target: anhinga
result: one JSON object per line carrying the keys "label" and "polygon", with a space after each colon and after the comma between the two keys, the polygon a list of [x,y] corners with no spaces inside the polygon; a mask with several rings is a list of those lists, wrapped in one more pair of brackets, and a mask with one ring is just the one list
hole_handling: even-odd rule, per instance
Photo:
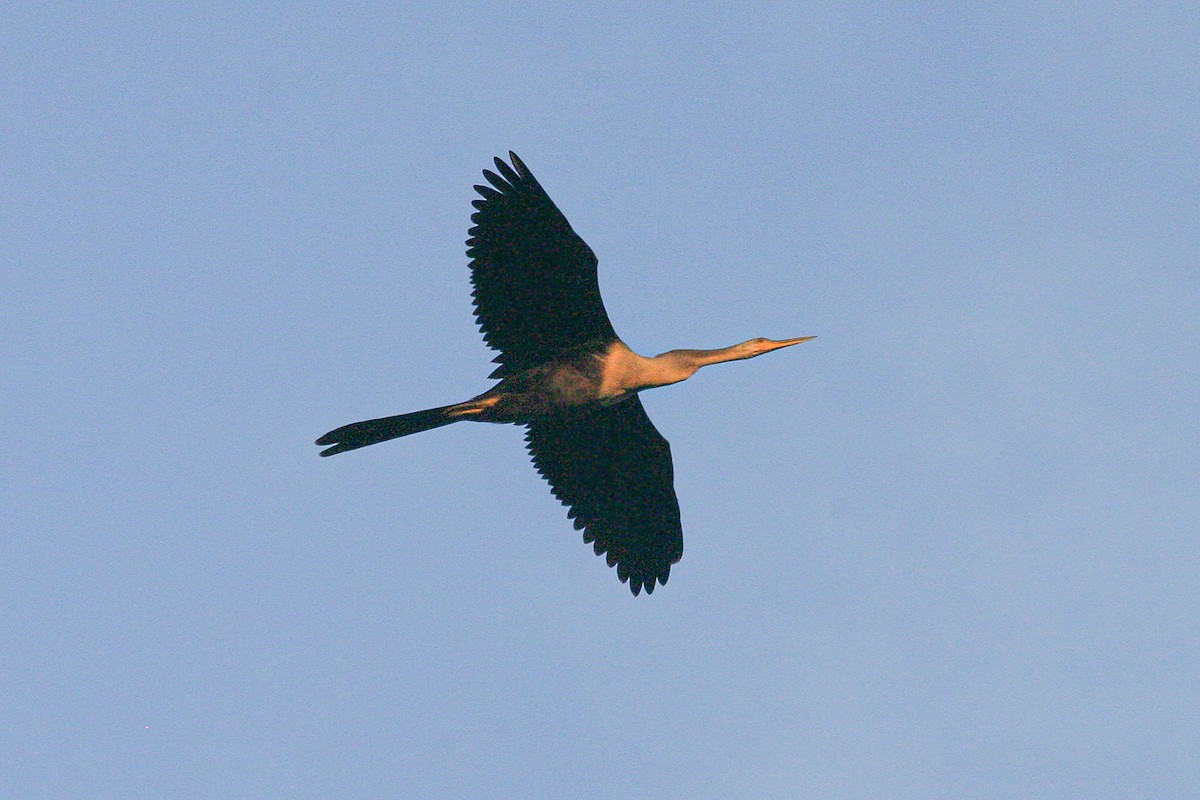
{"label": "anhinga", "polygon": [[526,425],[526,443],[536,466],[585,538],[636,594],[667,582],[671,566],[682,558],[682,532],[669,445],[650,421],[637,395],[640,391],[683,381],[705,365],[753,357],[815,337],[774,340],[758,338],[718,350],[673,350],[651,358],[636,354],[618,338],[605,310],[598,286],[596,258],[522,161],[510,151],[511,166],[496,157],[497,173],[482,172],[491,186],[474,186],[483,199],[474,199],[469,244],[475,313],[486,344],[499,351],[491,377],[501,381],[483,394],[462,403],[346,425],[324,435],[315,443],[330,446],[319,454],[327,456],[464,420]]}

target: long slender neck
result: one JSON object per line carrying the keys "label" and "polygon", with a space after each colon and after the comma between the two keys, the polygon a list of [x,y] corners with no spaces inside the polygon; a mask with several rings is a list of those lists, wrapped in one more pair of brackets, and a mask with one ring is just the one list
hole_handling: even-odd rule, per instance
{"label": "long slender neck", "polygon": [[687,349],[674,350],[646,359],[646,370],[638,377],[646,380],[646,388],[676,383],[690,377],[700,368],[707,365],[745,358],[746,354],[736,345],[731,347],[711,350]]}
{"label": "long slender neck", "polygon": [[744,344],[715,350],[674,350],[652,357],[644,357],[635,353],[618,340],[612,344],[606,353],[601,357],[604,364],[600,396],[608,396],[673,384],[691,377],[701,366],[750,357]]}
{"label": "long slender neck", "polygon": [[746,358],[747,356],[742,345],[735,345],[730,347],[706,350],[700,349],[690,349],[672,350],[655,357],[655,359],[667,359],[671,361],[689,366],[692,374],[701,367],[717,363]]}

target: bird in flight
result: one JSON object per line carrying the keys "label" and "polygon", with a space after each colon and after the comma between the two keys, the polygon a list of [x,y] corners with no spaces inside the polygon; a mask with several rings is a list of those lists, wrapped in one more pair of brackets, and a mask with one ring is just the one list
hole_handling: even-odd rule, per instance
{"label": "bird in flight", "polygon": [[492,377],[500,382],[482,394],[461,403],[341,426],[317,439],[324,457],[461,421],[524,424],[526,442],[535,468],[549,482],[553,495],[569,508],[568,517],[635,595],[667,582],[671,566],[681,560],[683,545],[679,505],[673,486],[673,468],[669,444],[649,420],[637,393],[683,381],[705,365],[749,358],[816,338],[812,336],[779,340],[757,338],[718,350],[673,350],[650,358],[636,354],[618,337],[608,317],[599,291],[596,255],[577,234],[525,164],[510,151],[511,165],[496,157],[496,172],[482,172],[490,186],[478,185],[467,243],[476,318],[486,343],[498,352]]}

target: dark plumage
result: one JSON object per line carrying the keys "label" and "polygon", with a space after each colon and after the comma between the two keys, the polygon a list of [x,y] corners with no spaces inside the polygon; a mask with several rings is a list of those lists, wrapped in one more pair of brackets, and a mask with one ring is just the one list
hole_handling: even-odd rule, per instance
{"label": "dark plumage", "polygon": [[636,595],[668,581],[671,565],[681,560],[683,546],[679,506],[674,490],[670,446],[648,419],[637,392],[685,380],[703,365],[747,358],[813,338],[781,340],[755,339],[720,350],[674,350],[649,359],[636,354],[618,339],[605,310],[597,281],[597,260],[522,161],[510,151],[511,166],[495,158],[497,173],[483,171],[490,186],[478,185],[468,242],[476,317],[486,342],[499,352],[492,377],[501,381],[489,390],[463,403],[342,426],[316,440],[327,456],[463,420],[525,424],[526,440],[534,465],[550,484],[554,495],[570,508],[568,517]]}
{"label": "dark plumage", "polygon": [[477,211],[471,215],[467,255],[471,257],[472,295],[477,319],[486,343],[500,353],[493,361],[500,364],[490,377],[500,378],[547,362],[588,343],[604,344],[617,338],[606,312],[598,287],[596,255],[578,235],[517,155],[510,153],[513,168],[497,157],[494,162],[501,175],[485,170],[483,174],[494,188],[478,185],[474,187],[485,199],[472,201]]}
{"label": "dark plumage", "polygon": [[671,566],[682,558],[683,544],[679,505],[673,487],[673,468],[669,444],[654,427],[636,395],[627,400],[577,415],[537,419],[529,423],[525,438],[535,466],[550,484],[554,495],[571,509],[568,515],[587,543],[592,541],[596,555],[605,555],[609,567],[616,565],[619,579],[627,582],[635,595],[643,588],[652,593],[656,581],[666,584]]}

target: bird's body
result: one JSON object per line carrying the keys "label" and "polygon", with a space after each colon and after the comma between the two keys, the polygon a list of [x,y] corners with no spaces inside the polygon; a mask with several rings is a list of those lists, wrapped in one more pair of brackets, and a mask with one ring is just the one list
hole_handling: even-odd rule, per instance
{"label": "bird's body", "polygon": [[814,337],[781,340],[755,339],[719,350],[675,350],[652,357],[640,356],[618,338],[609,321],[599,293],[594,256],[516,154],[510,153],[512,167],[496,158],[499,174],[483,171],[492,186],[475,186],[480,195],[469,240],[476,312],[486,342],[500,351],[492,377],[500,381],[487,391],[462,403],[342,426],[317,440],[323,457],[464,420],[527,425],[526,439],[536,468],[550,482],[554,495],[571,508],[569,516],[636,594],[667,582],[671,566],[682,557],[682,535],[669,446],[647,417],[636,393],[685,380],[704,365],[749,358]]}
{"label": "bird's body", "polygon": [[490,390],[455,408],[456,412],[480,421],[526,424],[540,418],[577,413],[587,408],[609,405],[626,398],[632,389],[624,384],[626,355],[634,355],[620,340],[588,344],[546,363],[523,370],[504,378]]}

